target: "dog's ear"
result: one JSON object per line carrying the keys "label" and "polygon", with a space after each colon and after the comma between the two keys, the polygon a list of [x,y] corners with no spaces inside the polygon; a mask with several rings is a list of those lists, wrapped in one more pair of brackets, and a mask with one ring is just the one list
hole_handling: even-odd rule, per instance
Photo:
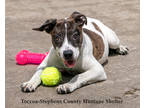
{"label": "dog's ear", "polygon": [[56,21],[58,20],[54,19],[50,19],[46,21],[43,25],[38,28],[34,28],[31,30],[42,31],[47,31],[45,32],[50,33],[53,29],[56,24]]}
{"label": "dog's ear", "polygon": [[87,20],[86,16],[78,12],[73,12],[71,16],[74,20],[79,26],[84,26],[82,25],[87,24]]}

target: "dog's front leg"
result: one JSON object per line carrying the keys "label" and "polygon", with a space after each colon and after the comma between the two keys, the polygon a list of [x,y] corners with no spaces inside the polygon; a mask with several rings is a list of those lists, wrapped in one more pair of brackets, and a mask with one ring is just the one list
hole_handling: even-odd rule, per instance
{"label": "dog's front leg", "polygon": [[69,93],[72,92],[77,89],[85,85],[97,82],[98,81],[106,80],[107,78],[103,68],[102,65],[97,62],[97,63],[94,64],[90,69],[83,73],[77,75],[73,78],[67,83],[60,85],[57,87],[57,93],[61,94],[65,93]]}

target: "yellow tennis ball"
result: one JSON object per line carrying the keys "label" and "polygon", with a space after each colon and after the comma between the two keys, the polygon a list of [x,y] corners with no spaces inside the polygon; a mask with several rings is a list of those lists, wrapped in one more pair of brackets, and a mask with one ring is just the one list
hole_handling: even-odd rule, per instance
{"label": "yellow tennis ball", "polygon": [[62,79],[61,74],[57,68],[53,67],[48,67],[46,68],[42,71],[41,76],[40,75],[43,85],[50,86],[54,86],[59,84],[59,83]]}

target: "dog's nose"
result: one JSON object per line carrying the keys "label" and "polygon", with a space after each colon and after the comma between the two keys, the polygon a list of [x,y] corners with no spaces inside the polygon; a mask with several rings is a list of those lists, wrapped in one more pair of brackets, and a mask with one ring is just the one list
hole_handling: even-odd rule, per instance
{"label": "dog's nose", "polygon": [[63,52],[64,58],[68,60],[69,59],[71,59],[73,55],[73,51],[71,50],[67,50]]}

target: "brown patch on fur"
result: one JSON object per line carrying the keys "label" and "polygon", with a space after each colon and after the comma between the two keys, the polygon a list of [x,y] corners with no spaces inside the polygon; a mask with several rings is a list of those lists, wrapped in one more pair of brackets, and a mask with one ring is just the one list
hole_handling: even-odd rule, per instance
{"label": "brown patch on fur", "polygon": [[102,34],[103,34],[101,30],[97,24],[93,22],[92,23],[97,31],[98,31]]}
{"label": "brown patch on fur", "polygon": [[82,35],[82,27],[77,25],[74,20],[73,18],[69,18],[66,20],[67,26],[67,31],[68,35],[67,33],[68,39],[68,40],[74,47],[78,47],[81,48],[82,42],[82,38],[83,40]]}
{"label": "brown patch on fur", "polygon": [[83,31],[89,36],[92,41],[93,49],[93,53],[94,57],[98,60],[102,58],[104,51],[104,46],[103,39],[100,37],[102,36],[100,36],[94,32],[84,28]]}
{"label": "brown patch on fur", "polygon": [[52,41],[54,48],[59,47],[61,47],[64,40],[65,34],[64,20],[65,19],[59,19],[61,20],[57,20],[57,22],[54,28],[50,33],[52,37]]}

